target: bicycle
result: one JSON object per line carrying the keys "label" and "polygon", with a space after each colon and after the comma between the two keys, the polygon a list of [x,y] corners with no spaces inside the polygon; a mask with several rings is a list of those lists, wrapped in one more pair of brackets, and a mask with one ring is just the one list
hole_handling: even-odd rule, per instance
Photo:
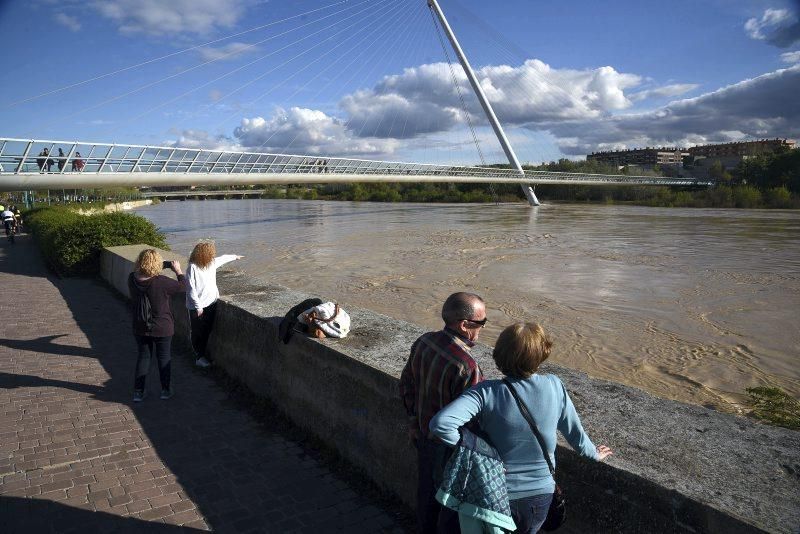
{"label": "bicycle", "polygon": [[17,232],[17,227],[14,220],[5,220],[4,222],[5,230],[7,238],[10,243],[15,243],[15,235]]}

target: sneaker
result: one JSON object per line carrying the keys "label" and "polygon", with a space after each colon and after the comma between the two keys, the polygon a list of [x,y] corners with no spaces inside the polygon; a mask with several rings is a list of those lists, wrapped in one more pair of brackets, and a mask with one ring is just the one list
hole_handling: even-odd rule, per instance
{"label": "sneaker", "polygon": [[197,367],[203,368],[207,368],[211,366],[211,362],[204,357],[201,357],[197,359],[195,363]]}
{"label": "sneaker", "polygon": [[135,390],[134,393],[133,398],[133,402],[140,402],[144,400],[145,396],[145,395],[144,391],[139,390]]}
{"label": "sneaker", "polygon": [[166,400],[170,399],[173,395],[171,388],[169,389],[162,389],[160,397],[161,400]]}

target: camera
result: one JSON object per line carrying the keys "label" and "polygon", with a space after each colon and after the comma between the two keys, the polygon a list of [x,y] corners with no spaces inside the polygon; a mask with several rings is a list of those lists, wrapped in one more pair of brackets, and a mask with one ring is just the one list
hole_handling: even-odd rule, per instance
{"label": "camera", "polygon": [[172,267],[172,261],[163,261],[162,265],[162,269],[171,269]]}

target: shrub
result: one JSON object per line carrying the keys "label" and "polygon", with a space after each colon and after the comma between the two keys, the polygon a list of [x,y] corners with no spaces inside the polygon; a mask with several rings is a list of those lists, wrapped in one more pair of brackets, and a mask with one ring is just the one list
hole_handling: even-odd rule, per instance
{"label": "shrub", "polygon": [[73,210],[61,207],[51,207],[32,210],[25,214],[26,226],[32,229],[34,236],[47,263],[59,274],[69,276],[98,274],[100,265],[99,259],[102,249],[106,247],[141,243],[164,249],[168,248],[163,235],[153,223],[138,215],[120,212],[81,215]]}
{"label": "shrub", "polygon": [[693,207],[695,204],[694,197],[691,192],[685,191],[679,191],[675,193],[674,206],[683,207]]}
{"label": "shrub", "polygon": [[767,190],[764,194],[768,207],[779,208],[789,208],[793,206],[791,194],[786,187],[777,187]]}
{"label": "shrub", "polygon": [[762,193],[757,189],[750,186],[740,186],[733,189],[733,194],[735,207],[740,208],[753,208],[760,207],[762,203]]}

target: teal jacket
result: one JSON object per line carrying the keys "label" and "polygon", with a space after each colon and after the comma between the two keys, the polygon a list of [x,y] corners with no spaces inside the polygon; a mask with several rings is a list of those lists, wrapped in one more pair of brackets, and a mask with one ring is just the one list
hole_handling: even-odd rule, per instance
{"label": "teal jacket", "polygon": [[435,497],[442,505],[459,512],[460,529],[462,534],[494,533],[498,534],[516,529],[511,515],[506,485],[504,466],[497,451],[487,442],[466,429],[461,429],[462,437],[444,469],[443,480]]}

